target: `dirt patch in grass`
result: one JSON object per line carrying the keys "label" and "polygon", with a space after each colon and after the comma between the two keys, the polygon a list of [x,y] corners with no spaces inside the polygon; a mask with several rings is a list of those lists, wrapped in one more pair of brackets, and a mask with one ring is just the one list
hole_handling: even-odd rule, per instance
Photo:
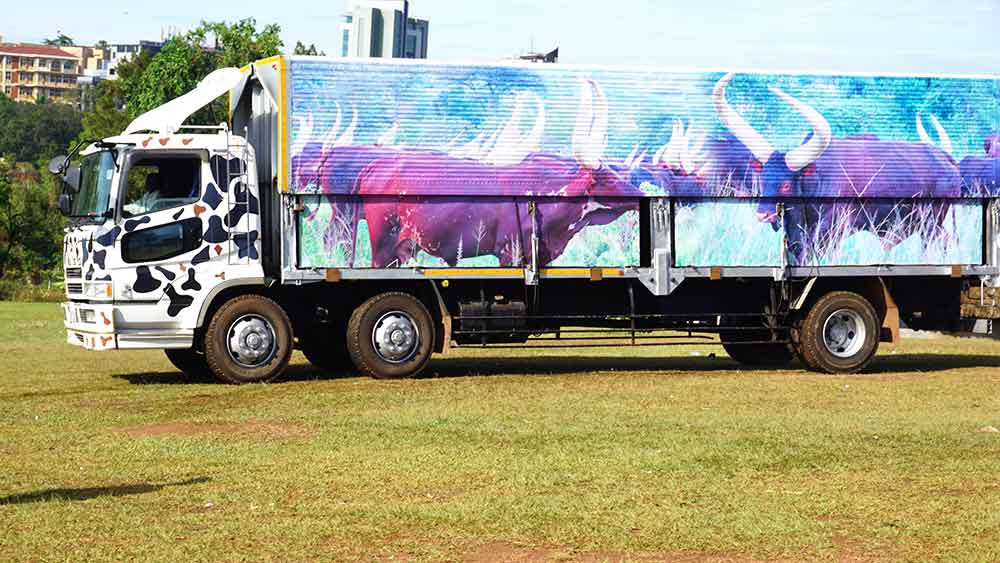
{"label": "dirt patch in grass", "polygon": [[177,421],[171,422],[140,425],[112,429],[116,432],[123,433],[136,438],[168,435],[177,436],[192,436],[208,434],[242,434],[263,435],[280,437],[300,435],[305,433],[305,428],[298,424],[267,421],[248,421],[240,423],[201,423]]}
{"label": "dirt patch in grass", "polygon": [[490,563],[494,562],[533,563],[553,562],[582,563],[654,562],[669,561],[676,563],[753,563],[762,561],[742,554],[703,553],[684,551],[661,553],[646,553],[628,554],[623,552],[603,550],[589,551],[566,547],[547,546],[523,547],[503,542],[492,542],[480,545],[462,556],[460,560],[466,563]]}

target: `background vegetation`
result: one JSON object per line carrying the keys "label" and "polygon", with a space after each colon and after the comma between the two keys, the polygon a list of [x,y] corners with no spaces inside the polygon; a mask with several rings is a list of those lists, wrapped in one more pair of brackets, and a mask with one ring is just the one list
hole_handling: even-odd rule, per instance
{"label": "background vegetation", "polygon": [[[91,141],[118,134],[135,117],[191,89],[206,75],[217,68],[244,65],[249,61],[277,54],[282,46],[279,27],[273,24],[259,27],[254,19],[248,18],[234,23],[204,22],[194,30],[168,39],[161,51],[154,56],[144,52],[118,67],[118,79],[99,83],[82,91],[79,105],[50,103],[43,99],[33,103],[16,102],[0,93],[0,300],[57,300],[61,297],[62,229],[65,223],[56,206],[60,185],[45,171],[48,160],[59,154],[64,154],[78,141]],[[216,124],[226,120],[226,104],[220,100],[192,117],[193,124]],[[45,40],[45,44],[61,46],[74,44],[72,38],[61,34]],[[315,47],[298,44],[295,48],[305,53],[315,52]]]}

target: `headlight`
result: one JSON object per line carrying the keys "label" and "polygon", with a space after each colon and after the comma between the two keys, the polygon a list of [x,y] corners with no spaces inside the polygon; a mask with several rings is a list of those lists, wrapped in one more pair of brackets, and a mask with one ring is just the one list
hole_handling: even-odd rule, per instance
{"label": "headlight", "polygon": [[84,297],[92,299],[111,299],[113,296],[113,284],[109,281],[101,281],[97,282],[84,282]]}

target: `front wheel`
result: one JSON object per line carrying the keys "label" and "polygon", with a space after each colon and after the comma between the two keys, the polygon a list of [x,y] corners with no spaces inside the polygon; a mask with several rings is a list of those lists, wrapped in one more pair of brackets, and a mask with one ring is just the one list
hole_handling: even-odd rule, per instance
{"label": "front wheel", "polygon": [[221,306],[212,319],[206,332],[204,347],[206,360],[213,373],[224,382],[236,384],[266,382],[280,375],[288,364],[293,348],[293,339],[290,321],[284,309],[272,300],[260,295],[244,295],[232,299]]}
{"label": "front wheel", "polygon": [[353,362],[361,373],[380,379],[391,379],[413,377],[420,373],[429,362],[434,346],[435,329],[432,317],[423,303],[411,295],[400,292],[386,292],[370,298],[355,310],[349,320],[347,334],[348,351]]}
{"label": "front wheel", "polygon": [[880,321],[874,308],[868,300],[856,293],[845,291],[835,291],[822,296],[812,307],[797,329],[795,341],[802,360],[811,370],[829,373],[857,373],[868,366],[878,349]]}

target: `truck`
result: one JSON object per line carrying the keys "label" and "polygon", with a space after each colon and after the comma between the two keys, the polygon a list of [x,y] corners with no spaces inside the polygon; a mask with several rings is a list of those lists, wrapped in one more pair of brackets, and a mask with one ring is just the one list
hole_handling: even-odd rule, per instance
{"label": "truck", "polygon": [[[49,166],[65,182],[58,206],[69,218],[64,241],[67,342],[93,350],[157,348],[184,374],[211,373],[228,383],[266,382],[282,374],[295,348],[321,369],[346,369],[377,378],[416,377],[434,355],[458,347],[721,344],[733,359],[750,366],[780,366],[797,359],[811,371],[852,374],[868,367],[881,342],[897,342],[901,324],[914,329],[961,331],[1000,317],[997,295],[1000,284],[1000,82],[996,76],[910,75],[447,62],[278,56],[209,74],[194,90],[136,118],[120,135],[85,144]],[[230,120],[215,126],[185,126],[192,113],[226,98]]]}

